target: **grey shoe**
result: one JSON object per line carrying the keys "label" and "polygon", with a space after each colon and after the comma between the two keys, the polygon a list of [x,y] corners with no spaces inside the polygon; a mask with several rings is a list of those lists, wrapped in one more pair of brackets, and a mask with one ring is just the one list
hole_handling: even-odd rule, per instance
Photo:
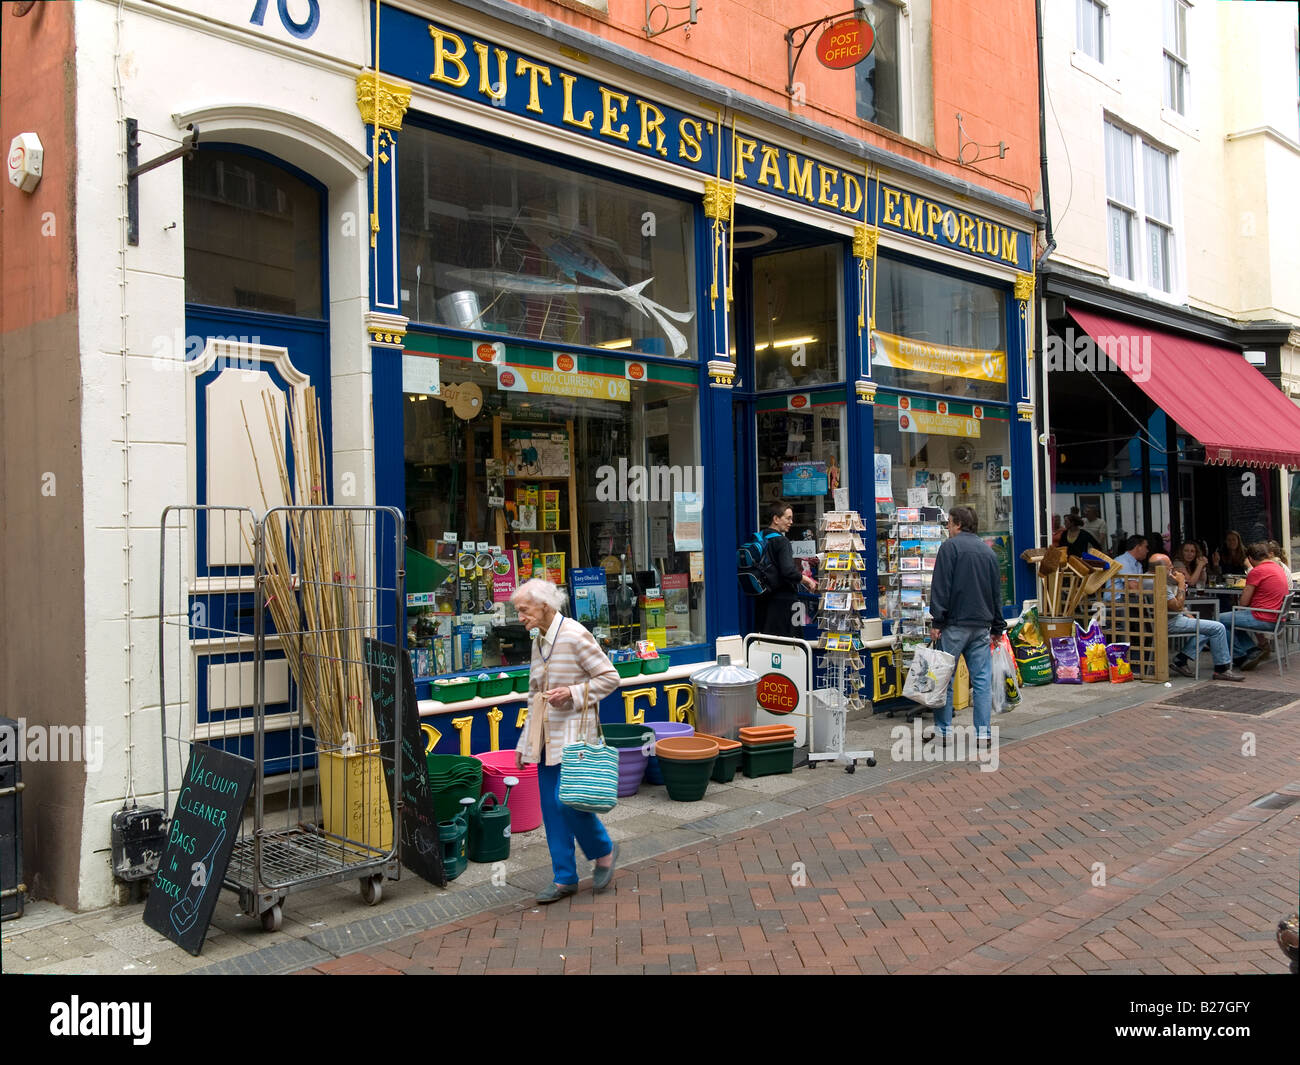
{"label": "grey shoe", "polygon": [[1224,681],[1243,682],[1246,678],[1240,673],[1236,672],[1231,669],[1221,672],[1212,672],[1211,679]]}
{"label": "grey shoe", "polygon": [[1245,655],[1240,668],[1245,671],[1252,671],[1267,657],[1268,652],[1258,647],[1253,648]]}
{"label": "grey shoe", "polygon": [[597,893],[604,891],[611,883],[617,864],[619,849],[618,843],[613,843],[612,848],[610,865],[605,868],[596,865],[593,872],[593,890]]}
{"label": "grey shoe", "polygon": [[1173,672],[1185,677],[1194,677],[1195,673],[1189,662],[1185,662],[1181,663],[1175,659],[1169,662],[1169,669]]}
{"label": "grey shoe", "polygon": [[565,885],[553,884],[545,890],[537,895],[535,900],[538,904],[547,905],[558,901],[563,898],[576,894],[578,885]]}

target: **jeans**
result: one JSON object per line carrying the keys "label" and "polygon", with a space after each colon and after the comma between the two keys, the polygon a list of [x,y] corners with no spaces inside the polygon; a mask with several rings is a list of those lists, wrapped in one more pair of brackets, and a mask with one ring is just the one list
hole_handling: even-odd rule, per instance
{"label": "jeans", "polygon": [[1235,621],[1236,633],[1233,645],[1233,652],[1236,657],[1241,657],[1257,646],[1251,631],[1260,631],[1273,632],[1277,623],[1272,619],[1266,621],[1254,617],[1252,609],[1238,607],[1233,609],[1230,617]]}
{"label": "jeans", "polygon": [[[989,738],[992,712],[990,630],[988,625],[966,626],[948,625],[941,630],[938,648],[956,658],[965,657],[972,690],[973,715],[977,738]],[[934,718],[936,732],[945,736],[951,731],[953,711],[953,686],[950,682],[944,709],[935,709]]]}
{"label": "jeans", "polygon": [[595,814],[576,810],[561,803],[558,798],[560,765],[547,765],[543,750],[542,761],[538,766],[538,780],[545,832],[553,867],[554,883],[562,885],[576,885],[579,881],[576,865],[575,838],[587,858],[594,861],[612,852],[612,842],[604,826]]}
{"label": "jeans", "polygon": [[1180,634],[1199,635],[1195,641],[1195,650],[1191,652],[1185,650],[1181,653],[1190,658],[1196,658],[1207,643],[1210,647],[1215,666],[1225,666],[1231,664],[1228,642],[1227,630],[1222,623],[1210,619],[1198,620],[1185,614],[1171,615],[1168,620],[1168,634],[1173,635]]}

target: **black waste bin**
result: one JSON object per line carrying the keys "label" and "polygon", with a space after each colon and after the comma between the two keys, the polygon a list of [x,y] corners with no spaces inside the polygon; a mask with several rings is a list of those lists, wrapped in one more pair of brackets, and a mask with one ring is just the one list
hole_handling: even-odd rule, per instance
{"label": "black waste bin", "polygon": [[19,722],[8,718],[0,718],[0,921],[22,916],[26,886],[22,881],[22,794]]}

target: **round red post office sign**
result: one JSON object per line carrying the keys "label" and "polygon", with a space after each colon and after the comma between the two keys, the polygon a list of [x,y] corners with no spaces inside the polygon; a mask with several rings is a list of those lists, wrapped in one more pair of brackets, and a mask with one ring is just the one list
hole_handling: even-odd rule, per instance
{"label": "round red post office sign", "polygon": [[826,67],[834,69],[844,69],[857,65],[869,55],[874,45],[874,33],[868,20],[851,18],[837,22],[826,28],[817,41],[816,50],[819,61]]}
{"label": "round red post office sign", "polygon": [[770,713],[781,715],[793,713],[799,702],[799,691],[795,684],[784,674],[771,672],[761,677],[757,689],[757,702],[762,708]]}

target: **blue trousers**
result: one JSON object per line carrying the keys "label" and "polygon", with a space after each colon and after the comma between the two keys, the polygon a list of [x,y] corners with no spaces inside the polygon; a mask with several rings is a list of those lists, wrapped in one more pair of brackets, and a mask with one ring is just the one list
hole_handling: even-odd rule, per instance
{"label": "blue trousers", "polygon": [[1255,618],[1250,608],[1237,607],[1231,612],[1229,626],[1234,619],[1236,631],[1233,650],[1235,656],[1242,657],[1257,646],[1252,632],[1261,631],[1273,632],[1276,625],[1275,620],[1263,620]]}
{"label": "blue trousers", "polygon": [[579,881],[576,865],[575,840],[581,847],[587,859],[594,861],[611,853],[613,844],[604,826],[595,814],[576,810],[560,803],[558,796],[560,765],[547,765],[545,750],[538,768],[538,779],[544,826],[554,872],[554,883],[562,885],[576,885]]}
{"label": "blue trousers", "polygon": [[[991,635],[989,625],[974,626],[946,625],[941,631],[938,648],[956,658],[965,657],[971,684],[974,726],[978,738],[988,738],[990,734],[992,703]],[[937,732],[945,737],[952,730],[953,704],[953,683],[949,683],[945,708],[934,710],[934,721]]]}

